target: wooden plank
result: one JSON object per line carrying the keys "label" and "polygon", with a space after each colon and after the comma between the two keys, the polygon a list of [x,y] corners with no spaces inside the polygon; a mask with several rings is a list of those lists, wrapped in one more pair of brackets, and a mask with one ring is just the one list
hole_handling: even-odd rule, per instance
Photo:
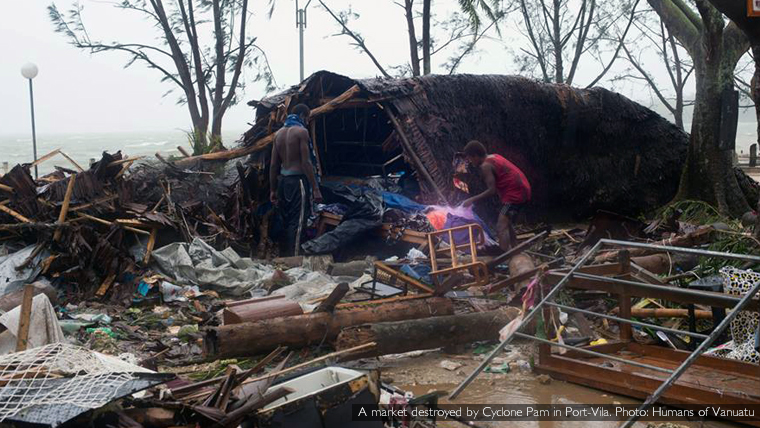
{"label": "wooden plank", "polygon": [[[64,223],[68,212],[71,198],[73,193],[75,180],[76,180],[76,173],[70,176],[67,186],[65,195],[62,204],[57,223],[60,224]],[[54,241],[59,241],[62,234],[62,230],[59,226],[54,233]]]}
{"label": "wooden plank", "polygon": [[146,252],[144,257],[143,262],[146,266],[149,262],[155,245],[157,232],[157,228],[152,228],[150,234],[149,239],[147,245]]}
{"label": "wooden plank", "polygon": [[81,166],[65,153],[62,151],[58,152],[71,163],[80,173],[85,171]]}
{"label": "wooden plank", "polygon": [[115,280],[116,274],[114,273],[109,275],[108,275],[101,285],[100,286],[96,293],[96,296],[101,297],[103,297],[107,292]]}
{"label": "wooden plank", "polygon": [[2,211],[10,215],[20,221],[26,223],[31,223],[32,221],[28,218],[13,210],[3,205],[0,205],[0,211]]}
{"label": "wooden plank", "polygon": [[15,189],[12,187],[4,184],[0,184],[0,190],[2,190],[4,191],[12,194],[15,193]]}
{"label": "wooden plank", "polygon": [[390,108],[384,108],[384,110],[391,121],[399,137],[405,152],[412,160],[418,171],[433,189],[442,203],[447,204],[447,200],[442,192],[433,179],[422,161],[417,155],[415,150],[414,150],[410,141],[404,132],[399,122],[395,116],[391,111]]}
{"label": "wooden plank", "polygon": [[114,195],[112,196],[108,196],[95,201],[80,205],[76,206],[77,207],[70,208],[70,211],[74,212],[89,208],[94,206],[107,203],[114,200],[118,199],[118,195]]}
{"label": "wooden plank", "polygon": [[427,293],[434,293],[434,289],[413,278],[401,272],[391,268],[379,261],[375,262],[375,267],[380,270],[386,273],[399,279],[404,282],[417,288]]}
{"label": "wooden plank", "polygon": [[34,295],[34,284],[26,284],[24,287],[24,293],[22,302],[20,315],[17,336],[17,341],[16,352],[19,352],[27,350],[28,344],[28,338],[30,326],[32,303]]}
{"label": "wooden plank", "polygon": [[[639,376],[635,374],[612,369],[607,369],[595,365],[555,356],[540,362],[535,368],[536,372],[549,375],[556,379],[570,382],[613,393],[640,399],[644,399],[659,386],[662,380]],[[723,395],[719,390],[702,389],[676,384],[660,398],[659,403],[676,407],[694,405],[757,405],[758,401],[746,399],[736,395]],[[743,423],[754,426],[760,427],[760,421],[748,421],[744,419]]]}
{"label": "wooden plank", "polygon": [[36,166],[44,162],[53,157],[57,154],[60,153],[60,149],[56,149],[39,158],[34,162],[30,164],[29,163],[29,168]]}
{"label": "wooden plank", "polygon": [[375,305],[388,303],[402,301],[421,299],[432,297],[434,295],[431,293],[424,293],[422,294],[416,294],[403,296],[399,296],[381,299],[377,299],[365,301],[357,302],[351,302],[341,303],[336,306],[337,309],[353,309],[365,306]]}
{"label": "wooden plank", "polygon": [[[106,225],[112,226],[115,223],[102,219],[83,213],[78,213],[78,215],[87,219]],[[119,225],[126,230],[132,231],[138,233],[145,235],[151,235],[148,231],[127,226]]]}
{"label": "wooden plank", "polygon": [[108,167],[111,167],[121,165],[125,163],[131,163],[144,158],[146,156],[139,156],[135,157],[129,157],[122,159],[114,161],[108,164]]}
{"label": "wooden plank", "polygon": [[319,304],[317,308],[314,309],[314,312],[333,312],[336,306],[340,301],[348,292],[350,290],[348,282],[342,282],[335,287],[328,297]]}
{"label": "wooden plank", "polygon": [[[714,370],[738,373],[744,373],[754,377],[760,378],[760,366],[746,362],[724,358],[702,355],[694,362],[694,366],[700,366]],[[634,342],[627,343],[627,349],[634,353],[664,359],[671,360],[679,363],[685,359],[690,354],[689,352],[658,346],[644,345]]]}
{"label": "wooden plank", "polygon": [[264,375],[257,378],[249,379],[241,384],[246,384],[279,376],[295,371],[313,364],[331,359],[356,353],[376,346],[375,342],[368,343],[344,350],[333,352],[306,362],[275,372]]}

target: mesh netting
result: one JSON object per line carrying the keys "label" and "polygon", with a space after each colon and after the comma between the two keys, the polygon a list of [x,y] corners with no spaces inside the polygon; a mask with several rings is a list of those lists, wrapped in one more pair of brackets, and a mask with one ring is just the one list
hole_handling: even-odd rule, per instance
{"label": "mesh netting", "polygon": [[50,404],[68,404],[90,409],[99,408],[112,400],[120,387],[134,378],[133,373],[155,373],[141,367],[127,363],[116,358],[68,344],[56,343],[0,357],[0,422],[32,406]]}

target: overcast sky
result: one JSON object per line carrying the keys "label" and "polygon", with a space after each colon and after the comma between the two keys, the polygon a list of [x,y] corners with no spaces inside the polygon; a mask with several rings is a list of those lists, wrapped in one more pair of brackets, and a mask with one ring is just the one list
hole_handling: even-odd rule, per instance
{"label": "overcast sky", "polygon": [[[0,68],[0,135],[29,133],[28,88],[19,71],[22,64],[30,60],[39,66],[40,72],[34,82],[38,133],[71,133],[174,130],[190,128],[186,107],[176,104],[177,95],[161,96],[172,86],[160,82],[157,72],[136,64],[124,70],[126,57],[119,53],[104,53],[93,55],[68,45],[62,35],[55,33],[47,14],[48,0],[1,0],[0,5],[0,39],[2,43],[2,64]],[[295,25],[294,0],[278,0],[272,19],[266,18],[266,0],[251,0],[250,5],[257,13],[248,33],[259,37],[258,45],[266,51],[277,83],[282,88],[298,83],[298,33]],[[314,6],[315,0],[309,9],[306,37],[306,75],[323,68],[355,77],[371,77],[380,74],[367,57],[350,46],[346,37],[332,37],[338,27],[325,11]],[[362,15],[356,24],[377,57],[386,65],[402,64],[408,57],[408,45],[403,10],[388,0],[364,0],[358,1],[330,0],[329,4],[339,11],[351,5]],[[153,29],[128,12],[116,12],[107,0],[83,0],[85,21],[93,39],[150,42]],[[513,74],[516,68],[511,59],[512,51],[525,40],[512,28],[505,28],[502,40],[486,40],[478,46],[478,52],[467,59],[459,72]],[[228,113],[224,122],[226,131],[243,131],[253,119],[253,110],[242,102]],[[625,95],[651,105],[651,99],[646,91],[631,85],[616,87]],[[249,83],[242,99],[259,99],[265,95],[262,84]],[[436,9],[442,14],[455,8],[456,0],[435,0]],[[580,84],[587,82],[594,70],[587,67],[576,80]],[[68,10],[71,2],[58,0],[59,9]],[[653,70],[661,77],[664,71]]]}

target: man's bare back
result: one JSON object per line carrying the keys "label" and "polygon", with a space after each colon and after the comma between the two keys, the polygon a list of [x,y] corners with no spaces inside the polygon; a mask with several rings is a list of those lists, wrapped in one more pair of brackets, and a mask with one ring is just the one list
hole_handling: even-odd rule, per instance
{"label": "man's bare back", "polygon": [[316,179],[314,168],[311,162],[308,131],[304,128],[299,126],[293,126],[280,129],[275,136],[272,153],[272,158],[270,166],[270,174],[271,196],[272,201],[276,203],[276,197],[277,181],[279,176],[296,175],[303,175],[307,178],[312,190],[314,198],[316,202],[321,202],[322,198]]}
{"label": "man's bare back", "polygon": [[284,128],[278,131],[275,137],[274,144],[274,148],[281,160],[281,169],[290,175],[301,174],[305,174],[302,167],[301,150],[301,145],[304,141],[308,148],[308,133],[306,129],[299,127]]}

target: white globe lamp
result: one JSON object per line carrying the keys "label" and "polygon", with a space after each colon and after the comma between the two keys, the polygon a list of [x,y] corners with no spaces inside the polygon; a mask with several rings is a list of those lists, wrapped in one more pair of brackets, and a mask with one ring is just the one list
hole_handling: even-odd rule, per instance
{"label": "white globe lamp", "polygon": [[[33,145],[33,153],[34,161],[37,162],[36,134],[34,112],[33,89],[33,85],[32,80],[38,75],[38,67],[32,63],[25,63],[21,69],[21,73],[24,78],[28,79],[29,85],[32,129]],[[35,179],[38,178],[38,169],[35,163]]]}
{"label": "white globe lamp", "polygon": [[28,79],[32,79],[36,77],[38,73],[38,68],[35,64],[31,63],[27,63],[22,66],[21,70],[22,76]]}

